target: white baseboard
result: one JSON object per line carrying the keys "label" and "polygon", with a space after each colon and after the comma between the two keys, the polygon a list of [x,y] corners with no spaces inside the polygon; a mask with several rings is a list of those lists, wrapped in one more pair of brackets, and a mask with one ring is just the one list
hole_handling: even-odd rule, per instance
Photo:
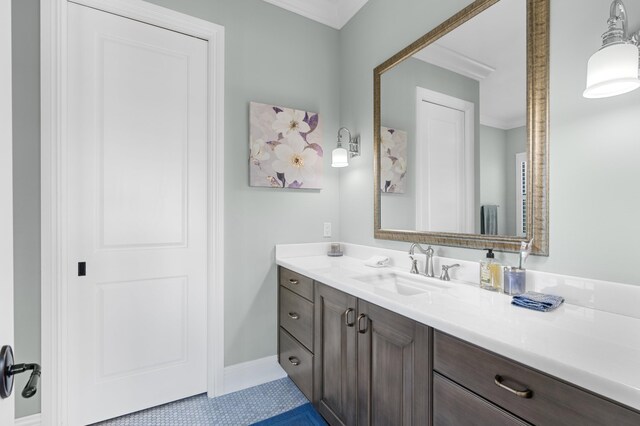
{"label": "white baseboard", "polygon": [[226,367],[224,370],[224,394],[231,393],[286,377],[286,373],[279,364],[276,355],[267,357]]}
{"label": "white baseboard", "polygon": [[[247,362],[225,367],[224,372],[224,394],[226,394],[238,391],[286,377],[286,372],[282,369],[277,360],[277,355],[267,357]],[[22,417],[15,420],[15,426],[41,426],[41,414],[37,414],[29,416]]]}
{"label": "white baseboard", "polygon": [[35,414],[29,416],[18,418],[15,421],[15,426],[40,426],[41,424],[41,414]]}

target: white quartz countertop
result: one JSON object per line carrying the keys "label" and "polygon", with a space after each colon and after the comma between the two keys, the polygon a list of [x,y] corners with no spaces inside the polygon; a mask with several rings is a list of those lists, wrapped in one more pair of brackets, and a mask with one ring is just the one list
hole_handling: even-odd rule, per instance
{"label": "white quartz countertop", "polygon": [[362,258],[345,256],[337,257],[300,252],[296,256],[291,249],[276,250],[276,264],[328,285],[514,360],[634,408],[640,410],[640,319],[619,314],[566,303],[554,311],[544,313],[513,306],[509,295],[482,290],[472,284],[450,281],[447,288],[437,289],[438,281],[431,281],[435,286],[429,286],[427,277],[424,284],[431,290],[423,294],[408,296],[397,294],[384,294],[358,278],[368,274],[373,275],[392,272],[407,274],[406,268],[373,268],[364,266]]}

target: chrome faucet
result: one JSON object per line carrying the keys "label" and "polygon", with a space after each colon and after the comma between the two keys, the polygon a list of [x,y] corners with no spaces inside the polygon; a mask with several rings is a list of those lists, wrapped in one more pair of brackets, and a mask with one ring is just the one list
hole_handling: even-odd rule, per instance
{"label": "chrome faucet", "polygon": [[440,277],[441,280],[446,281],[450,281],[450,277],[448,271],[452,268],[461,266],[458,264],[454,264],[452,265],[442,265],[442,269]]}
{"label": "chrome faucet", "polygon": [[412,266],[411,273],[419,273],[417,269],[415,259],[412,257],[415,253],[415,249],[417,248],[419,252],[426,255],[425,270],[423,274],[429,277],[434,277],[434,269],[433,262],[434,250],[430,245],[425,251],[420,244],[413,242],[409,250],[409,255],[412,260]]}

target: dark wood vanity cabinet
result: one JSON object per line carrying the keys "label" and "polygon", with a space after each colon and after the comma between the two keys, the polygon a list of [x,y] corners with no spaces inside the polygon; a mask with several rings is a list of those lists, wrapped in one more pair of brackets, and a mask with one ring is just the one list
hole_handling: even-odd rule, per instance
{"label": "dark wood vanity cabinet", "polygon": [[[490,415],[502,420],[496,424],[520,424],[515,416],[527,422],[538,425],[640,425],[640,413],[617,404],[592,393],[474,345],[441,332],[435,330],[433,343],[434,359],[434,424],[452,424],[442,420],[454,411],[469,418]],[[460,406],[454,409],[449,400],[452,395],[461,395],[466,392],[466,404],[456,403]]]}
{"label": "dark wood vanity cabinet", "polygon": [[431,371],[430,328],[422,324],[363,300],[358,300],[358,316],[355,321],[358,333],[357,375],[358,385],[358,425],[430,425]]}
{"label": "dark wood vanity cabinet", "polygon": [[314,319],[313,280],[284,268],[279,268],[278,305],[279,326],[278,341],[278,359],[281,366],[308,399],[313,401],[313,376],[314,356],[313,351]]}
{"label": "dark wood vanity cabinet", "polygon": [[315,331],[314,402],[319,411],[331,425],[427,425],[429,420],[430,371],[429,328],[412,320],[322,284],[315,283]]}
{"label": "dark wood vanity cabinet", "polygon": [[356,321],[357,301],[355,297],[330,287],[317,283],[315,287],[315,316],[316,332],[314,336],[314,343],[317,355],[314,370],[314,404],[323,417],[332,425],[356,425],[357,383],[357,330],[355,325]]}
{"label": "dark wood vanity cabinet", "polygon": [[290,377],[324,417],[330,425],[525,425],[640,425],[640,412],[629,408],[477,346],[446,334],[398,314],[280,267],[279,272],[279,361]]}

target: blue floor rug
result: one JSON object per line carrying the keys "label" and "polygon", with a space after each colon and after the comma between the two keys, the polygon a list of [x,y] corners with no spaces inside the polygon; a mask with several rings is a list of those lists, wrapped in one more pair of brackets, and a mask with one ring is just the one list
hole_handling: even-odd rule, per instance
{"label": "blue floor rug", "polygon": [[308,403],[294,409],[254,424],[254,426],[326,426],[327,424],[310,403]]}

